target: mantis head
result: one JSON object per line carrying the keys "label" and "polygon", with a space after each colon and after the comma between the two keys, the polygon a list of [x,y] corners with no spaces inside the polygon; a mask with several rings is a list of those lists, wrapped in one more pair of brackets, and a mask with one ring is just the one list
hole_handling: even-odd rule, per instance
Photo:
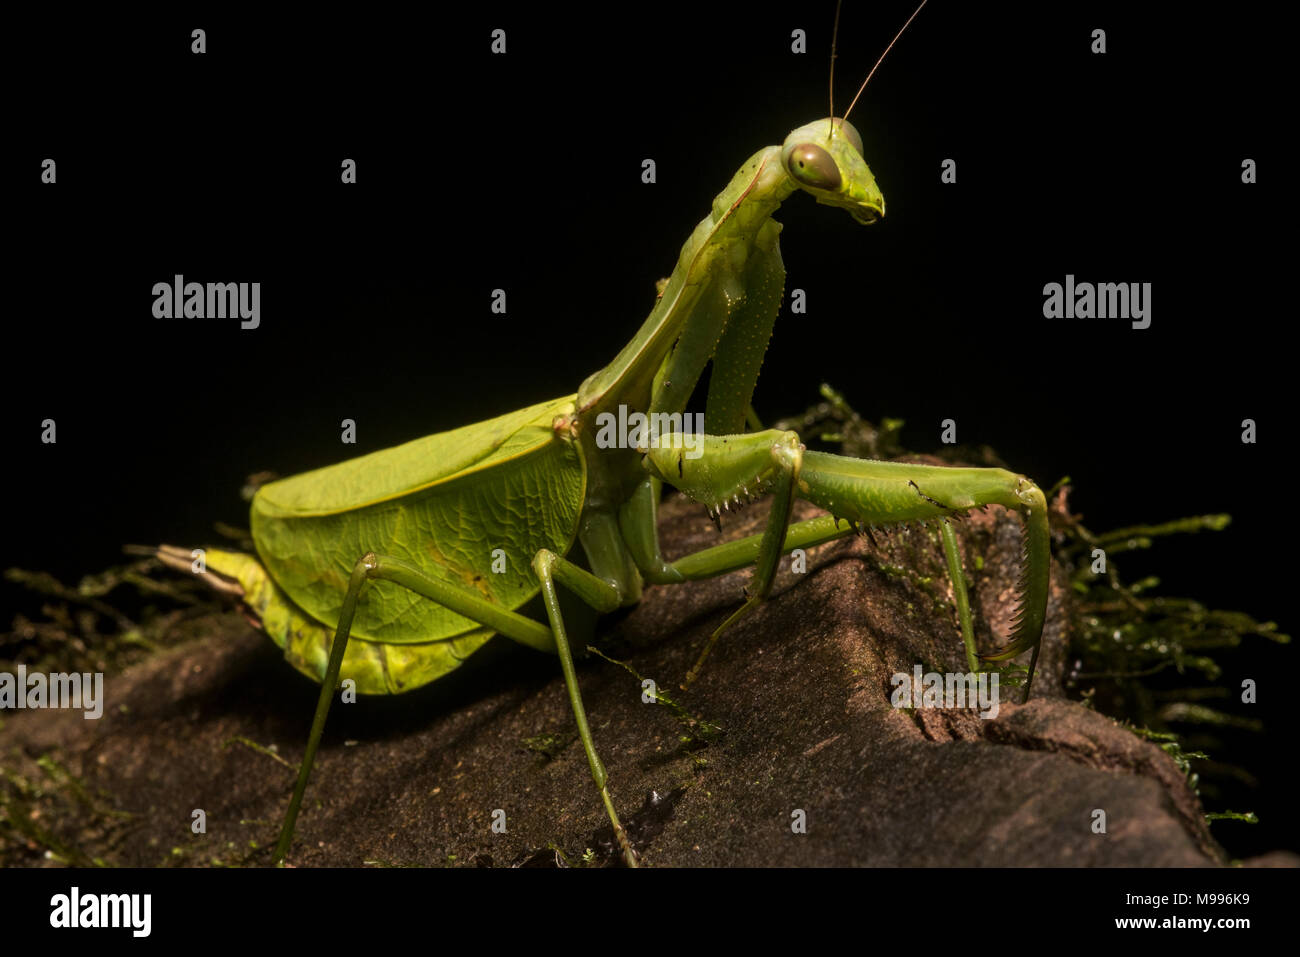
{"label": "mantis head", "polygon": [[858,99],[885,58],[928,0],[922,0],[885,49],[868,74],[842,118],[835,117],[834,100],[834,71],[841,0],[837,4],[832,37],[830,69],[830,118],[810,123],[791,132],[782,147],[781,157],[784,170],[799,187],[812,194],[818,203],[845,208],[857,223],[866,225],[878,221],[885,213],[884,199],[863,157],[861,134],[846,120]]}
{"label": "mantis head", "polygon": [[805,125],[791,132],[783,144],[781,157],[784,170],[798,186],[814,196],[818,203],[846,208],[855,221],[863,225],[874,223],[885,215],[885,200],[862,156],[862,142],[858,131],[846,120],[829,118]]}

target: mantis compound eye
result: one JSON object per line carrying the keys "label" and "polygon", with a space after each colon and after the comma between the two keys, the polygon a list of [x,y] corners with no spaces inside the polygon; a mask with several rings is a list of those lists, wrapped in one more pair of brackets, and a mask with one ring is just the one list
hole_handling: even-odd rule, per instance
{"label": "mantis compound eye", "polygon": [[790,175],[802,185],[823,190],[837,190],[841,183],[840,172],[834,160],[826,150],[816,144],[805,143],[794,146],[789,152],[786,158],[786,166]]}

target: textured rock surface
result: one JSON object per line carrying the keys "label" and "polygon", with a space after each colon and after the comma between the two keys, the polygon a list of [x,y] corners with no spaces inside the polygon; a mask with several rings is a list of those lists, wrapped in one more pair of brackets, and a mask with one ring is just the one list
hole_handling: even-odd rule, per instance
{"label": "textured rock surface", "polygon": [[[604,622],[602,646],[724,733],[704,742],[668,706],[642,703],[640,681],[621,667],[592,655],[579,668],[587,708],[617,803],[647,865],[1207,865],[1224,861],[1180,772],[1163,751],[1058,694],[1065,644],[1063,592],[1057,575],[1033,702],[1022,707],[1008,688],[992,721],[959,710],[897,710],[890,705],[891,674],[913,670],[962,671],[964,659],[936,535],[917,530],[867,542],[850,538],[812,552],[804,576],[783,565],[772,601],[724,636],[689,694],[677,687],[711,630],[736,607],[749,571],[686,586],[649,589],[640,606]],[[497,644],[447,681],[404,697],[334,707],[291,857],[297,866],[392,864],[554,865],[558,859],[609,861],[611,836],[572,723],[556,663],[546,656]],[[292,762],[302,753],[316,688],[282,663],[270,642],[232,613],[204,621],[204,638],[107,680],[108,707],[102,721],[84,721],[78,713],[17,713],[0,729],[0,750],[7,769],[29,780],[42,779],[33,759],[49,752],[85,785],[86,801],[58,787],[24,805],[39,828],[81,854],[125,865],[265,863],[293,783],[290,768],[232,738],[273,746]],[[1019,549],[1019,519],[993,508],[960,527],[982,647],[992,649],[1007,631]],[[719,541],[701,506],[672,498],[660,515],[667,554],[678,555]],[[729,521],[726,537],[760,530],[764,509],[758,505]],[[10,847],[5,864],[40,863],[40,851]],[[190,833],[193,809],[206,811],[207,834]],[[807,833],[790,829],[795,810],[806,814]],[[505,810],[506,833],[491,830],[496,809]],[[1106,813],[1106,834],[1091,829],[1098,808]]]}

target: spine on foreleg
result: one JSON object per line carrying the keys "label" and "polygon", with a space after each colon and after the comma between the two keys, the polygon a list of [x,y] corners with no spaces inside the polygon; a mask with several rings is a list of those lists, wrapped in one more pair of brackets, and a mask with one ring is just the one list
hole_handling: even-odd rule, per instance
{"label": "spine on foreleg", "polygon": [[801,447],[796,433],[777,430],[766,430],[761,432],[738,435],[710,435],[685,437],[674,434],[662,436],[656,446],[648,451],[645,460],[647,470],[708,507],[711,514],[738,506],[772,490],[790,447]]}

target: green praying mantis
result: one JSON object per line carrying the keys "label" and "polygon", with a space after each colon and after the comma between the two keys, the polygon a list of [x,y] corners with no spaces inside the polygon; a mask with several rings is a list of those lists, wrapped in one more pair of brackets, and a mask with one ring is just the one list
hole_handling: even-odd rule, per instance
{"label": "green praying mantis", "polygon": [[[885,216],[885,200],[863,156],[862,139],[846,117],[838,118],[807,123],[749,157],[691,234],[644,325],[611,363],[584,380],[577,392],[505,415],[265,485],[251,501],[251,529],[257,555],[208,549],[204,576],[239,597],[296,668],[322,684],[315,717],[273,860],[286,857],[332,699],[344,679],[362,694],[401,694],[448,675],[495,633],[557,656],[589,768],[627,865],[637,866],[588,724],[558,590],[564,589],[601,614],[636,603],[647,585],[675,585],[754,566],[747,601],[714,631],[685,680],[693,681],[718,637],[769,596],[783,554],[875,528],[938,522],[968,646],[972,629],[961,565],[948,519],[993,504],[1021,512],[1025,528],[1021,611],[1008,645],[986,660],[1005,660],[1033,648],[1032,676],[1046,610],[1050,559],[1046,498],[1030,479],[1001,469],[937,467],[856,459],[807,450],[793,431],[744,431],[753,390],[784,292],[784,273],[773,215],[796,191],[843,210],[864,226]],[[661,554],[655,518],[664,482],[706,506],[711,516],[759,496],[772,496],[764,532],[669,561]],[[691,429],[685,408],[708,363],[712,362],[702,429]],[[792,524],[795,499],[809,501],[829,514]],[[163,545],[158,554],[169,564],[191,570],[191,552]],[[520,613],[539,594],[545,621]]]}

